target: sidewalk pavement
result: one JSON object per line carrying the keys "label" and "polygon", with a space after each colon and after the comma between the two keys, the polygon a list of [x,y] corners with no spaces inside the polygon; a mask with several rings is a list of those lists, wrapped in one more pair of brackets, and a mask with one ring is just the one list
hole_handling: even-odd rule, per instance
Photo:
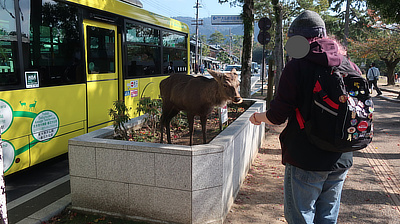
{"label": "sidewalk pavement", "polygon": [[[373,96],[376,114],[374,124],[375,135],[372,143],[366,148],[354,153],[354,165],[349,171],[343,190],[338,224],[381,223],[396,224],[400,223],[400,104],[400,100],[396,99],[400,92],[400,85],[392,86],[386,86],[380,83],[383,94],[375,97],[375,90]],[[284,167],[281,163],[281,152],[279,140],[279,136],[285,125],[267,126],[266,138],[252,167],[248,174],[224,223],[272,223],[285,223],[283,203],[283,185]]]}
{"label": "sidewalk pavement", "polygon": [[398,83],[394,86],[383,85],[379,86],[383,94],[379,96],[381,98],[389,101],[394,102],[400,103],[400,83]]}
{"label": "sidewalk pavement", "polygon": [[[381,90],[383,94],[379,96],[377,96],[381,98],[392,102],[396,102],[400,103],[400,83],[396,82],[395,85],[387,85],[387,77],[384,76],[378,80],[378,86]],[[377,92],[373,90],[373,94]]]}

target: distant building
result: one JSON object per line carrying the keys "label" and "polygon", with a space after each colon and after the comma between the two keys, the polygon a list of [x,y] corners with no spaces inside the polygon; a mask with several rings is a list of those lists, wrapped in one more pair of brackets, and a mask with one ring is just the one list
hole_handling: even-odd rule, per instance
{"label": "distant building", "polygon": [[[227,50],[219,45],[210,45],[206,44],[209,47],[209,52],[207,56],[202,56],[200,60],[199,64],[202,63],[205,65],[205,68],[217,69],[221,69],[223,66],[223,62],[217,60],[217,55],[221,52],[225,52],[230,53]],[[195,67],[195,63],[196,63],[195,59],[195,55],[196,41],[191,39],[190,44],[191,64],[191,73]],[[240,58],[236,56],[232,55],[230,55],[231,60],[233,64],[236,64],[240,62]],[[205,43],[199,43],[199,55],[201,55],[201,44],[205,45]]]}

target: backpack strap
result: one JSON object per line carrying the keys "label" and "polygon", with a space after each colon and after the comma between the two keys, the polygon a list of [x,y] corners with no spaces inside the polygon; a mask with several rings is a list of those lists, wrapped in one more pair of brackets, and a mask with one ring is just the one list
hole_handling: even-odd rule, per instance
{"label": "backpack strap", "polygon": [[323,91],[321,86],[318,80],[317,80],[314,87],[313,91],[314,93],[318,93],[324,101],[325,102],[330,106],[335,109],[337,109],[339,108],[339,104],[336,103],[329,98],[327,94]]}
{"label": "backpack strap", "polygon": [[[331,107],[337,110],[339,108],[339,104],[336,103],[328,97],[327,93],[323,90],[321,85],[319,81],[320,74],[322,74],[326,68],[318,67],[317,67],[315,72],[313,76],[314,76],[313,81],[314,85],[313,92],[315,94],[319,94],[324,101],[326,103]],[[305,122],[304,118],[301,113],[299,107],[295,109],[296,114],[296,118],[299,125],[300,129],[304,129],[305,127]],[[331,74],[336,71],[337,67],[330,67],[331,71]]]}
{"label": "backpack strap", "polygon": [[296,108],[295,110],[296,114],[296,118],[298,122],[300,129],[304,129],[306,127],[304,126],[305,122],[304,119],[299,110],[299,108]]}
{"label": "backpack strap", "polygon": [[371,67],[370,70],[372,74],[372,76],[375,80],[375,73],[373,67]]}

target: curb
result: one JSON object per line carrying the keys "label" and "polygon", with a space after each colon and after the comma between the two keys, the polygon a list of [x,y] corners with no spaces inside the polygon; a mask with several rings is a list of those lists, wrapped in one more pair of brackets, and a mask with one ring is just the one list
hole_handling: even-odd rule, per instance
{"label": "curb", "polygon": [[[376,97],[392,102],[399,103],[400,103],[400,99],[391,97],[383,96],[384,95],[380,95]],[[388,89],[384,87],[380,87],[381,91],[385,92],[389,92],[391,93],[398,94],[399,96],[400,92],[400,91],[389,89]]]}
{"label": "curb", "polygon": [[40,224],[49,220],[53,217],[61,213],[65,208],[71,204],[71,198],[70,193],[62,198],[43,208],[35,213],[32,214],[26,218],[16,223],[17,224]]}
{"label": "curb", "polygon": [[395,98],[386,97],[381,95],[377,96],[377,97],[391,102],[400,103],[400,100]]}
{"label": "curb", "polygon": [[379,88],[383,91],[399,94],[400,92],[400,91],[389,89],[388,89],[384,87],[383,88],[381,87]]}

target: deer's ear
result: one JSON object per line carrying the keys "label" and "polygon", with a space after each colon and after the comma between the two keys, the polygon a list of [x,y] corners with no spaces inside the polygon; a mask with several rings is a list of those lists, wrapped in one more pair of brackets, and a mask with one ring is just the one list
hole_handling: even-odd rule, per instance
{"label": "deer's ear", "polygon": [[219,72],[213,70],[207,69],[207,70],[211,76],[215,77],[213,78],[217,80],[220,79],[220,78],[222,74]]}
{"label": "deer's ear", "polygon": [[237,71],[235,68],[233,68],[230,73],[233,75],[238,76]]}

